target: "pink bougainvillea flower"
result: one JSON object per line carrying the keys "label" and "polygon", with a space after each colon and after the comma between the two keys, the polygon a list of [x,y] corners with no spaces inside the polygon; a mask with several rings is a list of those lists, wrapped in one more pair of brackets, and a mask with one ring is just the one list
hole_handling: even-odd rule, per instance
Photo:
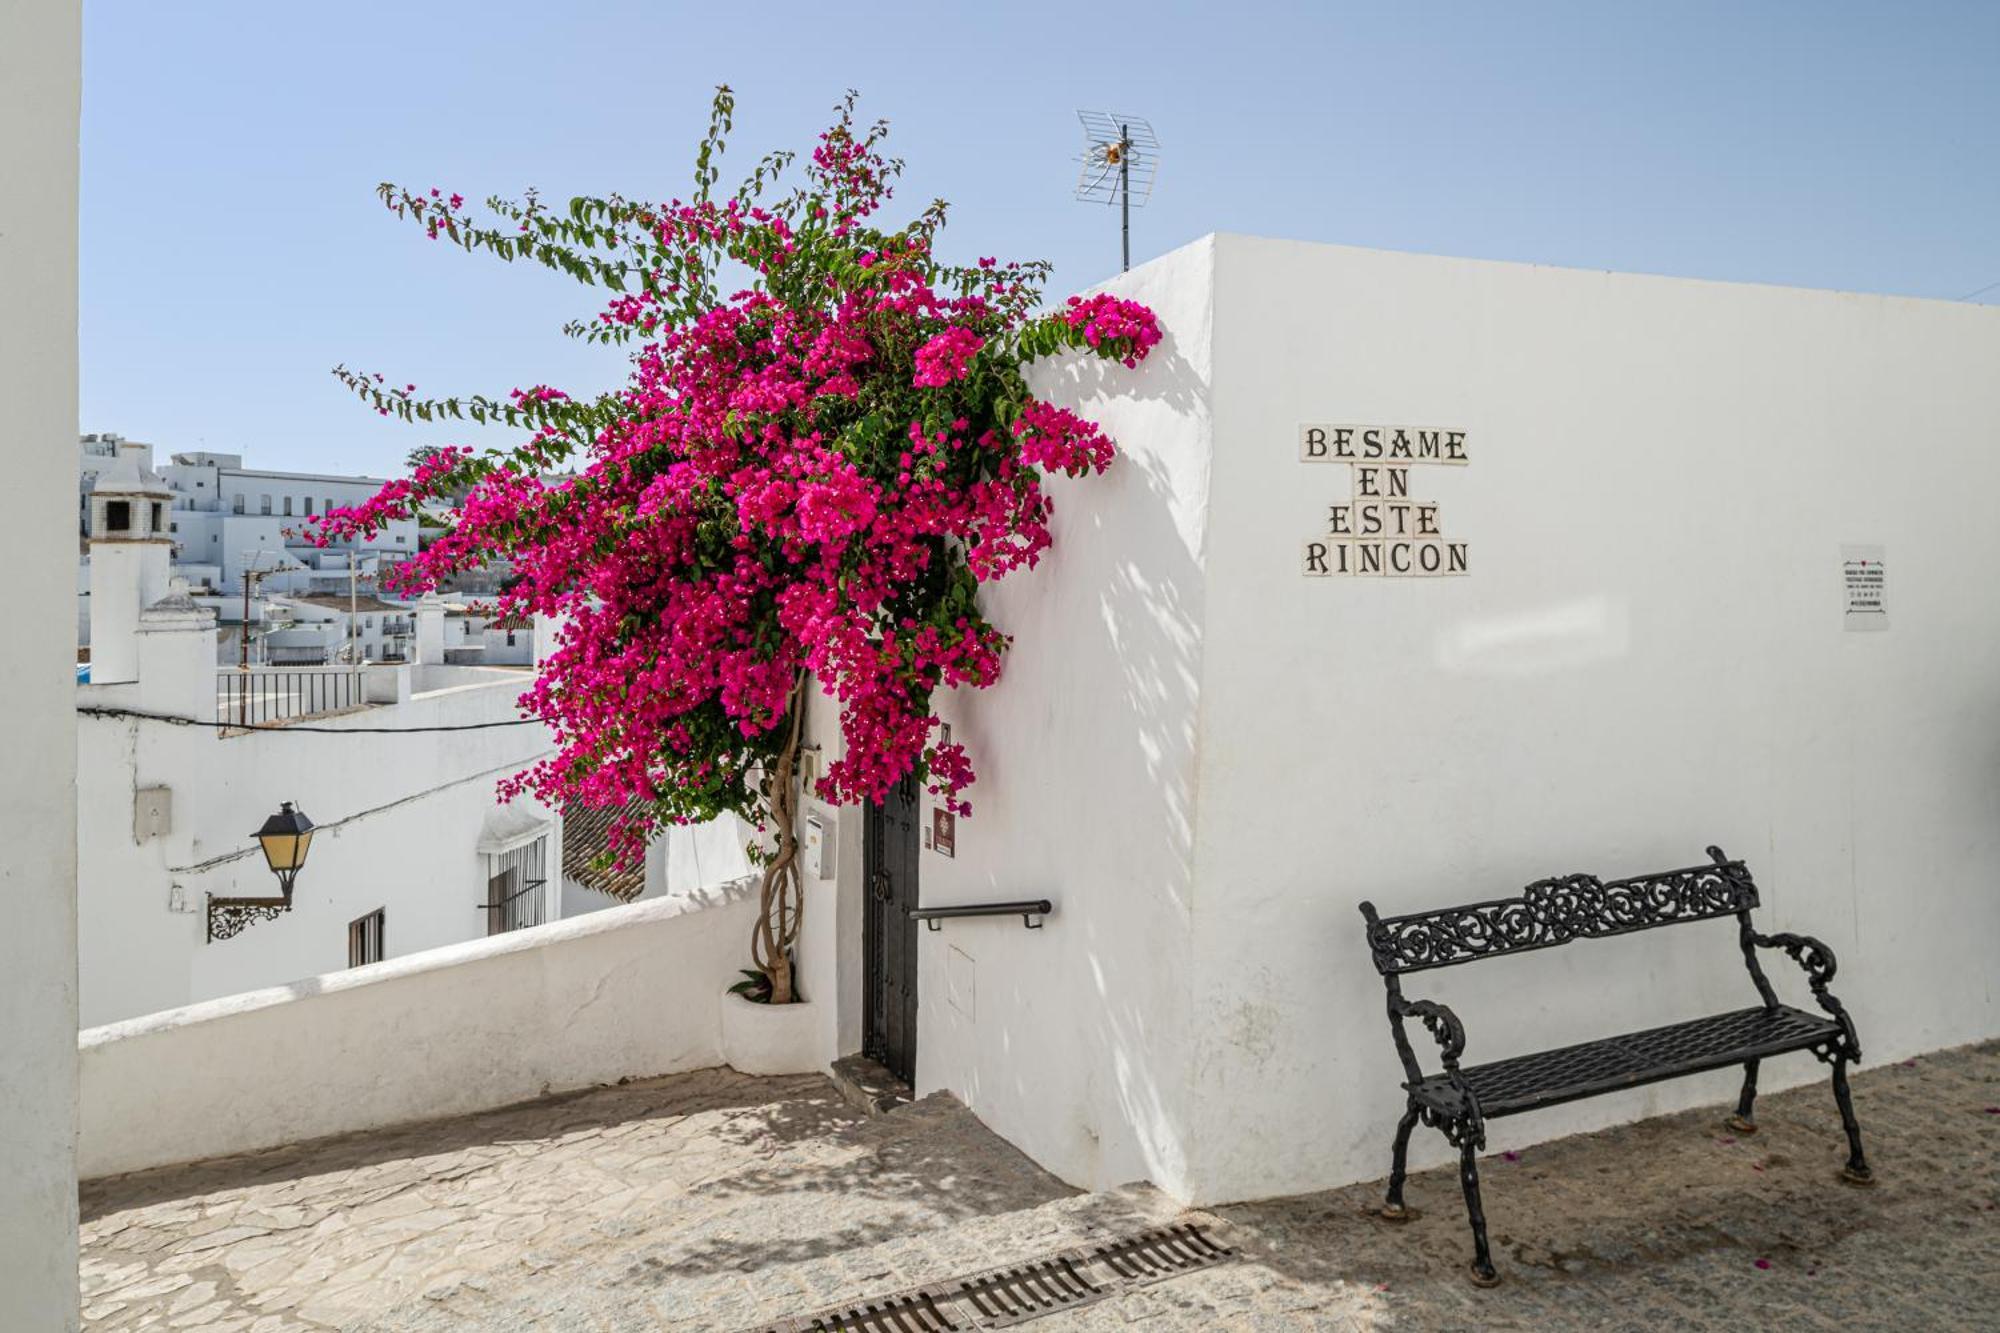
{"label": "pink bougainvillea flower", "polygon": [[779,979],[797,921],[791,783],[807,696],[820,695],[833,724],[816,793],[830,802],[878,801],[912,777],[948,809],[966,815],[975,766],[964,745],[944,740],[933,694],[994,684],[1012,640],[982,613],[980,587],[1036,564],[1052,542],[1046,474],[1095,475],[1113,464],[1115,444],[1094,422],[1031,394],[1021,371],[1033,357],[1066,351],[1137,367],[1162,338],[1156,318],[1141,304],[1103,293],[1042,310],[1040,265],[947,265],[933,256],[941,205],[893,229],[878,221],[901,166],[882,151],[884,127],[858,128],[851,97],[774,203],[765,200],[774,158],[721,202],[711,188],[733,100],[721,89],[691,199],[580,198],[557,210],[535,198],[493,202],[487,220],[464,213],[462,196],[383,189],[384,204],[434,238],[567,272],[612,294],[573,334],[629,352],[631,373],[617,390],[586,399],[541,384],[496,398],[420,400],[369,375],[337,372],[375,410],[411,421],[501,423],[522,436],[511,450],[436,449],[369,500],[315,520],[315,541],[354,541],[424,507],[450,507],[450,524],[389,578],[393,589],[415,595],[471,568],[504,561],[512,573],[494,613],[548,618],[560,628],[522,703],[554,732],[555,753],[502,785],[554,805],[617,806],[616,851],[630,861],[662,825],[736,814],[770,833],[756,962]]}

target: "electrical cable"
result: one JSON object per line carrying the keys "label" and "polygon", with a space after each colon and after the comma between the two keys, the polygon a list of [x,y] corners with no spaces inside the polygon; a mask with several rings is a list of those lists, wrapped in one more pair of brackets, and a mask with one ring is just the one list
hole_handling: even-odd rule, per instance
{"label": "electrical cable", "polygon": [[415,734],[468,731],[527,725],[542,725],[542,719],[534,717],[475,723],[409,727],[333,727],[288,723],[241,723],[218,721],[210,722],[199,719],[116,707],[91,705],[77,707],[77,713],[87,716],[152,720],[178,725],[242,731],[280,731],[290,733],[344,734]]}

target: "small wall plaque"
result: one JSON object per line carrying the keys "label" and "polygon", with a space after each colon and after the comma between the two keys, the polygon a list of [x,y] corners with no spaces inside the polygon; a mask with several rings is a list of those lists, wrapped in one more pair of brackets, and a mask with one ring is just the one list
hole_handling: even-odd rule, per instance
{"label": "small wall plaque", "polygon": [[1884,548],[1879,545],[1845,545],[1841,548],[1844,598],[1844,629],[1850,632],[1882,631],[1888,628],[1886,600],[1886,573]]}

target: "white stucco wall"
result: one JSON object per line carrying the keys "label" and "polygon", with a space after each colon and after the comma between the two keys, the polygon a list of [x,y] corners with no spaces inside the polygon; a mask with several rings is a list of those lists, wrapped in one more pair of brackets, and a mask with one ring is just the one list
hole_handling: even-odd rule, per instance
{"label": "white stucco wall", "polygon": [[0,934],[0,1328],[57,1332],[77,1326],[75,1143],[76,1103],[76,975],[74,806],[75,720],[72,712],[76,512],[71,501],[77,422],[77,209],[81,7],[72,0],[0,0],[0,237],[0,398],[7,406],[0,429],[16,511],[0,532],[0,555],[12,575],[9,631],[0,638],[0,665],[7,683],[7,740],[13,761],[0,768],[0,810],[7,812],[0,847],[0,889],[7,901],[7,922]]}
{"label": "white stucco wall", "polygon": [[[1116,285],[1160,308],[1187,374],[1168,361],[1067,389],[1109,424],[1124,456],[1110,477],[1059,488],[1057,556],[990,602],[1018,643],[1000,687],[946,704],[982,775],[953,860],[924,854],[924,897],[931,903],[1048,894],[1059,910],[1038,935],[998,921],[925,935],[918,1082],[957,1090],[988,1122],[1067,1178],[1092,1185],[1141,1174],[1199,1202],[1293,1192],[1384,1174],[1399,1077],[1355,905],[1368,897],[1389,913],[1507,894],[1552,872],[1620,875],[1697,863],[1709,841],[1748,859],[1765,891],[1764,928],[1806,930],[1829,941],[1871,1062],[1994,1034],[2000,777],[1990,758],[2000,726],[2000,617],[1980,580],[2000,556],[1990,499],[2000,488],[2000,313],[1957,304],[1550,269],[1221,236],[1141,268]],[[1409,992],[1451,1001],[1470,1025],[1469,1063],[1754,1002],[1728,922],[1675,928],[1412,978]],[[1304,579],[1299,548],[1349,490],[1348,469],[1299,463],[1301,422],[1438,424],[1469,431],[1469,467],[1419,469],[1414,481],[1471,555],[1470,578]],[[1718,1073],[1494,1124],[1496,1148],[1731,1095],[1735,1076]],[[1886,546],[1891,628],[1879,634],[1842,632],[1842,544]],[[1765,1087],[1824,1077],[1809,1056],[1768,1063]],[[1213,256],[1213,370],[1203,270]],[[1804,995],[1782,958],[1772,972],[1797,1002]],[[1424,1131],[1416,1160],[1439,1161],[1439,1140]]]}
{"label": "white stucco wall", "polygon": [[[358,728],[408,729],[488,723],[520,716],[513,702],[527,683],[524,673],[441,667],[407,668],[418,691],[404,702],[310,720],[311,726],[355,733],[264,731],[240,734],[131,718],[84,718],[79,736],[80,780],[82,1018],[91,1026],[345,967],[348,923],[381,908],[389,958],[485,935],[488,862],[479,845],[496,821],[540,816],[549,826],[547,918],[560,913],[560,848],[554,819],[525,799],[502,811],[495,786],[548,750],[548,737],[540,726],[363,735]],[[292,800],[320,825],[289,911],[226,940],[206,941],[205,896],[269,896],[278,889],[251,836],[282,800]],[[212,648],[194,647],[193,694],[178,701],[154,693],[127,697],[116,687],[84,687],[80,699],[184,716],[214,715]],[[163,837],[136,838],[133,817],[136,790],[162,786],[171,790],[171,831]]]}
{"label": "white stucco wall", "polygon": [[750,928],[755,901],[737,889],[634,905],[88,1030],[81,1034],[82,1092],[81,1174],[89,1178],[423,1119],[462,1114],[625,1078],[662,1075],[720,1064],[719,1001]]}
{"label": "white stucco wall", "polygon": [[1167,338],[1137,372],[1082,359],[1039,369],[1038,387],[1100,420],[1122,453],[1105,477],[1052,481],[1054,547],[1035,570],[1018,572],[981,594],[990,618],[1017,639],[997,687],[940,700],[940,712],[975,759],[971,817],[958,820],[955,857],[920,853],[922,896],[927,904],[1051,897],[1057,910],[1037,932],[1008,917],[955,922],[920,934],[918,1092],[949,1088],[991,1125],[1068,1180],[1098,1187],[1146,1177],[1181,1192],[1190,1163],[1185,1133],[1190,1030],[1197,770],[1195,719],[1203,650],[1205,530],[1210,450],[1211,245],[1200,242],[1133,272],[1122,289],[1159,311]]}
{"label": "white stucco wall", "polygon": [[[1511,893],[1533,878],[1580,868],[1608,877],[1700,862],[1707,842],[1748,859],[1766,894],[1762,925],[1819,934],[1841,957],[1839,985],[1872,1060],[1886,1060],[1995,1033],[1993,938],[2000,937],[2000,774],[1990,759],[2000,728],[2000,610],[1976,578],[2000,559],[2000,312],[1959,304],[1484,263],[1227,237],[1219,245],[1210,618],[1201,715],[1200,912],[1196,935],[1198,1197],[1245,1197],[1381,1174],[1398,1101],[1393,1060],[1355,904],[1369,897],[1388,913]],[[1414,978],[1408,990],[1453,1002],[1470,1025],[1469,1062],[1755,1003],[1727,923],[1683,927]],[[1309,580],[1298,576],[1298,539],[1320,530],[1349,478],[1296,460],[1301,421],[1348,419],[1445,424],[1469,431],[1469,466],[1417,470],[1472,559],[1470,578]],[[1500,1147],[1730,1096],[1736,1079],[1726,1072],[1498,1124]],[[1842,631],[1841,545],[1886,545],[1892,627],[1879,634]],[[1824,1077],[1803,1055],[1766,1065],[1766,1088]],[[1792,966],[1780,959],[1773,975],[1804,1003]]]}

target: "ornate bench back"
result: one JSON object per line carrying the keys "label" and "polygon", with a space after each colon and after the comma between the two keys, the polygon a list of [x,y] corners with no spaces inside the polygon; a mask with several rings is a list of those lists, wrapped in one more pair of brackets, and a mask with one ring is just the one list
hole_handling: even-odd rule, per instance
{"label": "ornate bench back", "polygon": [[1740,914],[1758,906],[1758,891],[1744,862],[1727,859],[1718,847],[1708,848],[1713,863],[1605,882],[1590,875],[1578,874],[1536,881],[1515,897],[1388,917],[1379,916],[1372,903],[1362,903],[1372,960],[1378,972],[1387,976],[1456,965],[1502,954],[1552,947],[1583,938],[1602,938],[1665,926]]}

